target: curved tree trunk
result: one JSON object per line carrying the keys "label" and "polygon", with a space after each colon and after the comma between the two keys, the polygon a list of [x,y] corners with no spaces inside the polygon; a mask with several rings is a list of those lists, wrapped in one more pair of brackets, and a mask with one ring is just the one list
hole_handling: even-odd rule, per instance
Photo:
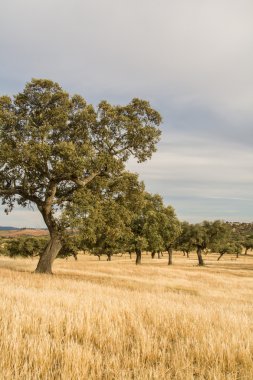
{"label": "curved tree trunk", "polygon": [[224,254],[225,253],[221,253],[217,260],[218,262]]}
{"label": "curved tree trunk", "polygon": [[58,235],[53,234],[50,239],[44,251],[41,255],[35,271],[35,273],[39,273],[52,274],[52,264],[55,259],[57,256],[62,246],[62,244],[58,236]]}
{"label": "curved tree trunk", "polygon": [[168,250],[168,265],[172,265],[172,259],[173,251],[172,247],[169,247]]}
{"label": "curved tree trunk", "polygon": [[136,250],[136,265],[140,265],[141,263],[141,250],[137,249]]}
{"label": "curved tree trunk", "polygon": [[197,254],[198,258],[199,266],[204,266],[204,262],[202,256],[202,249],[199,245],[197,248]]}

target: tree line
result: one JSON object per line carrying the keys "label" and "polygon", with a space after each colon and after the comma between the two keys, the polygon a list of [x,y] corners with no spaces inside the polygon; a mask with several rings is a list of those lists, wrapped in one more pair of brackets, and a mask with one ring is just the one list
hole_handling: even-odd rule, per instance
{"label": "tree line", "polygon": [[[159,128],[162,121],[160,114],[150,106],[149,102],[134,97],[129,104],[113,106],[106,101],[101,101],[97,107],[90,105],[79,95],[70,95],[52,80],[34,79],[25,86],[23,91],[13,97],[5,96],[0,97],[0,195],[7,214],[17,205],[24,207],[35,206],[40,212],[49,231],[49,238],[45,245],[35,248],[39,258],[36,273],[52,273],[52,265],[56,257],[75,253],[80,247],[98,256],[105,253],[110,261],[112,255],[121,252],[136,252],[136,264],[140,264],[142,251],[150,251],[152,255],[168,252],[168,263],[172,264],[173,249],[182,249],[186,254],[195,247],[200,265],[204,265],[202,251],[208,249],[215,250],[221,254],[239,251],[239,242],[232,238],[228,226],[219,221],[192,225],[180,222],[171,206],[164,206],[161,196],[149,194],[136,174],[128,172],[124,166],[131,156],[140,162],[150,159],[156,148],[161,132]],[[24,240],[25,247],[20,247],[23,241],[9,243],[9,251],[21,250],[32,253],[32,240]]]}
{"label": "tree line", "polygon": [[[138,217],[134,214],[132,219],[126,219],[123,214],[116,218],[114,214],[110,215],[111,209],[103,220],[99,219],[99,225],[93,224],[95,215],[86,217],[84,223],[80,229],[74,228],[66,234],[57,258],[67,258],[71,256],[76,260],[80,252],[96,256],[100,259],[103,255],[107,257],[107,261],[111,261],[113,255],[120,255],[127,254],[131,258],[134,253],[136,264],[141,264],[142,252],[148,254],[153,258],[160,258],[166,254],[168,258],[168,266],[173,264],[173,251],[181,251],[188,259],[193,252],[197,252],[198,264],[204,266],[203,256],[212,253],[218,254],[218,262],[224,254],[234,254],[237,258],[242,254],[247,255],[249,250],[253,249],[253,225],[246,230],[241,228],[243,224],[238,223],[236,229],[228,222],[219,221],[191,224],[187,222],[181,222],[177,219],[174,209],[170,206],[163,206],[160,195],[151,195],[145,192],[145,204],[138,213]],[[34,258],[42,255],[48,242],[48,237],[23,237],[16,238],[0,238],[0,255],[16,258],[17,256]],[[108,224],[113,216],[114,225]]]}

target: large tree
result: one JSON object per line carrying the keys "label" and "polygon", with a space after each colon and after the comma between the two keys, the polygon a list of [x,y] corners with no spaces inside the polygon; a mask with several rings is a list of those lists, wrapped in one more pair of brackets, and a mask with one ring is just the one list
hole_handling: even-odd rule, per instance
{"label": "large tree", "polygon": [[11,211],[16,203],[25,207],[31,203],[36,204],[48,228],[50,235],[50,240],[37,265],[36,272],[43,273],[52,273],[52,264],[62,246],[61,238],[63,229],[59,215],[61,210],[68,204],[72,202],[75,192],[85,187],[98,176],[119,174],[124,168],[124,163],[133,155],[140,163],[151,157],[156,148],[160,133],[158,127],[161,122],[161,117],[158,112],[151,108],[148,102],[135,98],[127,106],[113,106],[104,100],[95,108],[78,95],[71,96],[56,83],[49,80],[34,79],[26,85],[23,91],[12,98],[6,96],[0,97],[0,194],[7,213]]}

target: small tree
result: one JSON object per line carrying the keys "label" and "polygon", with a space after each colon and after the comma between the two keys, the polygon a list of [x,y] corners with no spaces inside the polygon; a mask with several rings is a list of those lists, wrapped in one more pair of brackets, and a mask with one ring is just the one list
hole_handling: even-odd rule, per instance
{"label": "small tree", "polygon": [[180,234],[176,240],[175,244],[177,249],[182,251],[183,253],[187,255],[187,258],[189,258],[189,253],[194,250],[195,246],[193,245],[192,238],[192,226],[187,222],[182,222],[181,225],[181,230]]}
{"label": "small tree", "polygon": [[218,261],[221,259],[224,254],[236,254],[237,259],[240,253],[241,253],[242,247],[240,243],[238,242],[232,241],[228,241],[230,242],[224,242],[217,245],[215,251],[220,254],[220,255],[217,260]]}
{"label": "small tree", "polygon": [[164,208],[161,214],[160,230],[163,241],[163,243],[168,253],[168,265],[172,265],[172,261],[173,249],[175,247],[176,241],[179,236],[181,232],[181,224],[179,220],[177,218],[174,209],[170,206],[166,206],[168,207]]}
{"label": "small tree", "polygon": [[144,206],[142,211],[143,215],[143,235],[147,242],[147,248],[151,253],[151,257],[154,258],[157,251],[158,253],[158,258],[160,258],[160,253],[164,248],[164,243],[163,238],[161,234],[161,215],[164,207],[163,205],[163,201],[160,195],[156,194],[154,195],[147,193],[145,195],[145,201]]}
{"label": "small tree", "polygon": [[29,237],[20,237],[15,239],[13,238],[8,240],[7,244],[6,245],[7,255],[11,257],[15,257],[19,256],[24,257],[30,257],[32,258],[41,255],[47,243],[47,239],[45,238]]}
{"label": "small tree", "polygon": [[204,222],[200,224],[196,224],[191,226],[191,244],[195,246],[197,250],[197,254],[198,258],[199,266],[203,266],[204,262],[202,256],[202,251],[205,249],[214,247],[217,244],[225,239],[228,230],[226,224],[218,220],[213,222],[204,221]]}
{"label": "small tree", "polygon": [[244,254],[247,255],[248,251],[249,250],[253,250],[253,235],[251,236],[247,236],[242,239],[242,245],[245,249]]}
{"label": "small tree", "polygon": [[132,218],[142,201],[144,185],[138,181],[137,175],[127,172],[123,172],[119,177],[104,177],[99,179],[100,183],[95,187],[97,180],[93,182],[93,189],[87,188],[77,194],[74,205],[66,208],[63,217],[66,221],[66,225],[71,225],[81,237],[81,244],[83,249],[87,249],[92,253],[100,258],[101,254],[106,254],[110,262],[113,254],[121,252],[128,248],[129,241],[132,236],[130,226]]}

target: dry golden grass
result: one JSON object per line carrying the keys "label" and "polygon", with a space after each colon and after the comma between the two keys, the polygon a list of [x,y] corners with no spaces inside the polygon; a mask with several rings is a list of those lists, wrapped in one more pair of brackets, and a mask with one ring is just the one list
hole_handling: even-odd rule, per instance
{"label": "dry golden grass", "polygon": [[22,236],[31,236],[36,237],[47,236],[49,235],[48,230],[37,229],[22,229],[20,230],[0,230],[0,236],[8,238],[9,236],[10,238],[12,237],[14,238]]}
{"label": "dry golden grass", "polygon": [[178,254],[173,267],[167,267],[167,258],[150,260],[145,254],[142,266],[138,267],[128,257],[114,258],[112,262],[101,261],[89,256],[81,256],[77,262],[71,259],[55,261],[55,276],[31,274],[36,264],[35,260],[0,258],[0,379],[11,380],[64,379],[175,379],[179,380],[198,379],[218,380],[223,379],[253,379],[253,257],[242,257],[237,260],[227,257],[217,263],[214,258],[208,259],[206,268],[196,267],[196,260],[184,258]]}

